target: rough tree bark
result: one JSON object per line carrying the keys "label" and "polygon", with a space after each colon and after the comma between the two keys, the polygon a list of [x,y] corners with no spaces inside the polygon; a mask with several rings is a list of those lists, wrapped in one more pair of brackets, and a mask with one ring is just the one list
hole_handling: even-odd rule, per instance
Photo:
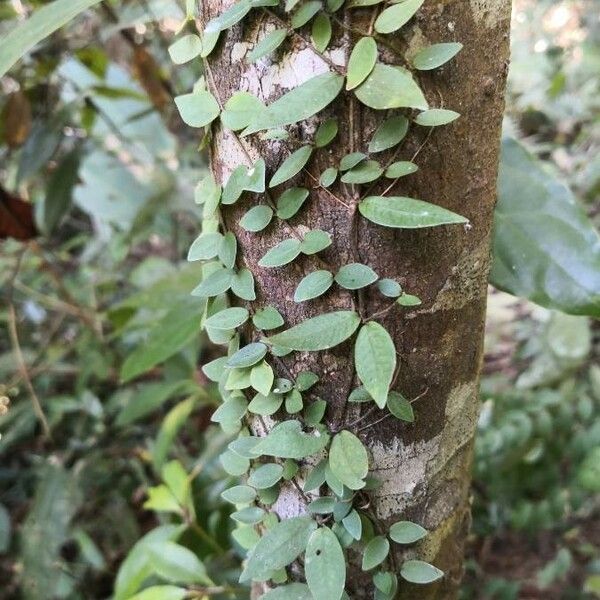
{"label": "rough tree bark", "polygon": [[[263,269],[256,265],[264,253],[282,239],[316,227],[333,233],[333,245],[320,255],[334,269],[354,260],[368,264],[382,277],[396,278],[408,292],[419,295],[424,303],[417,309],[393,309],[382,322],[393,335],[401,367],[394,387],[408,398],[420,397],[414,405],[417,423],[406,426],[391,417],[358,432],[371,453],[371,468],[383,484],[373,496],[372,512],[383,525],[405,518],[421,524],[432,533],[409,551],[445,570],[447,576],[439,583],[414,589],[403,583],[400,597],[426,599],[455,599],[461,579],[463,546],[469,525],[469,488],[473,440],[478,412],[478,381],[482,351],[491,230],[509,43],[510,0],[427,0],[410,24],[387,40],[404,54],[429,43],[460,41],[465,49],[443,68],[418,75],[431,106],[452,108],[463,115],[454,124],[431,131],[413,125],[396,158],[409,160],[415,155],[420,171],[399,181],[387,195],[403,195],[433,202],[468,217],[470,225],[414,230],[395,230],[374,225],[357,216],[356,205],[361,189],[335,184],[328,192],[314,183],[325,167],[337,165],[341,156],[351,151],[364,150],[383,114],[360,105],[350,94],[341,95],[321,116],[337,116],[341,132],[329,151],[317,152],[307,169],[290,184],[311,188],[310,199],[288,225],[272,225],[258,235],[240,229],[238,220],[257,199],[249,195],[223,213],[225,224],[238,237],[242,264],[252,270],[256,278],[258,299],[254,306],[276,305],[290,326],[319,313],[358,306],[364,316],[388,306],[378,293],[355,294],[336,288],[313,302],[294,304],[292,295],[301,278],[316,267],[315,257],[303,257],[280,269]],[[311,50],[306,30],[290,37],[274,56],[249,66],[242,58],[257,40],[281,23],[269,12],[257,10],[222,38],[209,61],[208,85],[222,104],[237,90],[249,91],[268,103],[331,66]],[[322,377],[315,392],[329,403],[327,422],[334,427],[356,421],[367,409],[361,404],[347,405],[346,398],[354,384],[351,344],[346,343],[328,352],[289,355],[277,368],[282,376],[310,368]],[[225,181],[235,166],[264,157],[269,176],[301,142],[313,139],[315,120],[294,126],[295,142],[263,142],[255,135],[240,142],[232,133],[214,126],[211,147],[211,165],[218,181]],[[375,7],[339,11],[333,39],[327,55],[333,63],[345,66],[354,31],[368,31]],[[292,488],[283,491],[275,508],[282,518],[304,512],[305,499]],[[354,569],[346,590],[353,599],[370,597],[359,569]],[[201,12],[203,23],[229,7],[232,0],[204,0]],[[372,423],[384,414],[376,411],[351,430]],[[397,64],[398,58],[384,50],[381,61]],[[388,183],[380,182],[372,190],[380,193]],[[390,160],[393,151],[377,157]]]}

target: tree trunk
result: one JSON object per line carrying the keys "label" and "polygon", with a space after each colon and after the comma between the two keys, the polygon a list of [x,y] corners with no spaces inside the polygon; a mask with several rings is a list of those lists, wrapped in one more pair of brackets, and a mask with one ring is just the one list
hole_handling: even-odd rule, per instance
{"label": "tree trunk", "polygon": [[[321,298],[297,305],[292,299],[299,279],[319,266],[315,257],[302,256],[283,268],[263,269],[256,263],[278,241],[317,228],[332,233],[333,245],[319,255],[335,270],[352,261],[370,265],[382,277],[396,278],[407,292],[420,296],[423,305],[412,309],[395,307],[381,321],[394,338],[400,369],[394,387],[408,398],[414,398],[415,424],[404,424],[391,417],[371,425],[387,414],[377,410],[365,416],[366,404],[347,404],[348,393],[356,386],[350,342],[326,352],[292,354],[272,365],[281,377],[309,368],[321,377],[315,393],[328,402],[327,422],[333,429],[366,418],[349,428],[360,436],[371,452],[371,469],[383,484],[372,495],[372,515],[385,527],[398,520],[410,520],[425,526],[431,534],[407,552],[395,544],[396,562],[405,556],[418,556],[440,567],[447,575],[438,583],[417,588],[400,583],[400,598],[449,599],[457,597],[462,571],[463,546],[469,526],[469,489],[473,440],[478,414],[478,382],[482,352],[491,231],[509,43],[510,0],[426,0],[415,19],[387,40],[404,55],[433,42],[459,41],[465,46],[456,58],[441,69],[419,73],[419,81],[431,106],[451,108],[462,114],[453,124],[431,130],[413,125],[396,158],[418,163],[419,172],[401,179],[386,195],[409,196],[437,204],[468,217],[470,224],[411,230],[389,229],[372,224],[359,216],[355,205],[366,187],[335,184],[327,191],[316,184],[320,173],[350,151],[364,151],[385,111],[373,111],[359,104],[351,93],[344,93],[318,117],[337,116],[341,128],[337,140],[325,150],[317,152],[306,170],[289,183],[311,189],[310,197],[296,217],[255,234],[238,227],[239,219],[258,198],[248,195],[223,211],[224,223],[238,237],[240,265],[252,270],[258,287],[254,309],[269,304],[278,308],[289,326],[324,312],[355,307],[365,316],[387,308],[389,302],[376,292],[352,293],[337,287]],[[290,36],[274,55],[249,66],[242,58],[255,42],[280,23],[271,12],[256,10],[223,36],[208,62],[207,83],[222,105],[237,90],[249,91],[267,103],[312,77],[333,68],[311,49],[308,32]],[[316,119],[293,126],[295,142],[261,141],[257,135],[241,139],[215,124],[211,144],[211,164],[217,181],[224,182],[237,165],[264,158],[270,176],[292,150],[313,139]],[[368,31],[377,6],[336,12],[344,26],[334,22],[332,43],[326,54],[333,63],[345,66],[355,31]],[[292,487],[283,491],[274,508],[282,518],[305,512],[305,499]],[[370,578],[350,568],[347,590],[351,598],[371,598]],[[204,23],[230,5],[231,0],[205,0],[201,14]],[[398,63],[396,56],[380,45],[380,61]],[[389,181],[377,181],[372,192],[382,193]],[[377,155],[387,163],[395,150]]]}

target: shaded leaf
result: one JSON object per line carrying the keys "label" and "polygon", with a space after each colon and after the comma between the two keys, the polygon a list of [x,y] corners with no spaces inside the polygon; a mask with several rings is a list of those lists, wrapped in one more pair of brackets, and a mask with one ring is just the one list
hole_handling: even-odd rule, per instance
{"label": "shaded leaf", "polygon": [[329,467],[337,479],[347,487],[353,490],[357,490],[363,488],[365,484],[363,480],[366,476],[368,472],[368,457],[366,449],[358,437],[348,431],[342,431],[334,436],[329,453]]}
{"label": "shaded leaf", "polygon": [[300,459],[315,454],[324,448],[329,441],[329,437],[326,433],[322,433],[317,430],[311,433],[306,433],[302,430],[301,423],[296,420],[289,420],[278,424],[268,433],[254,449],[260,455],[273,456],[283,458]]}

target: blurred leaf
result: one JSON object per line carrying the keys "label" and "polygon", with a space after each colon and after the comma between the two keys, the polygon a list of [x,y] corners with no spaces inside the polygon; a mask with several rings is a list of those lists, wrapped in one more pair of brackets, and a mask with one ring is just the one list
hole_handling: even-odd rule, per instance
{"label": "blurred leaf", "polygon": [[493,285],[512,294],[524,297],[543,306],[572,314],[600,317],[600,237],[568,189],[547,173],[533,157],[514,139],[504,139],[498,186],[499,197],[495,213],[493,249],[494,260],[490,278]]}
{"label": "blurred leaf", "polygon": [[10,545],[12,533],[11,520],[10,514],[4,505],[0,504],[0,554],[6,553]]}
{"label": "blurred leaf", "polygon": [[81,12],[99,2],[101,0],[56,0],[33,12],[32,16],[15,27],[0,41],[0,78],[4,75],[16,62],[39,42],[71,20]]}

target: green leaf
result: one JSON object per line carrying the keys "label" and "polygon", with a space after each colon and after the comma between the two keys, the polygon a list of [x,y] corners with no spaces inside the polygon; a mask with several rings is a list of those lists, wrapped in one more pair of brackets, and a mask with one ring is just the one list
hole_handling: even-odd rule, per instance
{"label": "green leaf", "polygon": [[387,401],[387,407],[392,415],[401,420],[408,422],[414,422],[414,412],[411,403],[403,396],[399,392],[391,391],[388,396]]}
{"label": "green leaf", "polygon": [[403,563],[400,574],[406,581],[418,584],[426,584],[431,583],[443,577],[444,572],[426,562],[419,560],[410,560]]}
{"label": "green leaf", "polygon": [[313,532],[308,541],[305,554],[305,572],[306,580],[314,600],[340,600],[344,591],[346,576],[346,566],[344,554],[337,537],[329,527],[321,527]]}
{"label": "green leaf", "polygon": [[379,290],[384,296],[392,298],[396,298],[402,294],[402,289],[399,283],[392,279],[387,278],[383,278],[377,282],[377,286]]}
{"label": "green leaf", "polygon": [[424,0],[405,0],[386,8],[375,21],[375,30],[379,33],[386,34],[396,31],[409,21],[423,4]]}
{"label": "green leaf", "polygon": [[184,64],[200,55],[202,48],[202,42],[199,36],[195,34],[187,34],[178,39],[168,47],[168,51],[172,62],[178,65]]}
{"label": "green leaf", "polygon": [[257,454],[254,450],[255,446],[260,442],[260,438],[253,436],[245,435],[241,435],[237,438],[228,444],[228,448],[240,456],[252,459],[257,458]]}
{"label": "green leaf", "polygon": [[358,403],[371,402],[373,399],[366,389],[362,386],[354,389],[350,394],[347,401],[354,403]]}
{"label": "green leaf", "polygon": [[243,268],[233,275],[231,282],[231,292],[241,299],[252,301],[256,299],[256,295],[254,287],[254,278],[252,273],[248,268]]}
{"label": "green leaf", "polygon": [[217,256],[223,237],[221,233],[217,232],[213,232],[209,233],[202,233],[192,244],[189,249],[187,259],[188,261],[205,260],[211,259]]}
{"label": "green leaf", "polygon": [[428,534],[427,530],[419,525],[409,521],[400,521],[395,523],[390,527],[389,534],[390,538],[397,543],[402,544],[411,544],[423,538]]}
{"label": "green leaf", "polygon": [[355,88],[362,83],[369,75],[375,66],[377,59],[377,45],[375,41],[372,37],[362,37],[355,45],[351,53],[348,63],[346,89],[350,90]]}
{"label": "green leaf", "polygon": [[322,173],[319,179],[320,185],[326,188],[330,186],[334,183],[336,179],[338,174],[338,170],[333,167],[329,167]]}
{"label": "green leaf", "polygon": [[308,319],[287,330],[268,338],[269,343],[298,351],[315,351],[329,349],[343,342],[355,332],[360,323],[360,316],[355,311],[338,311],[319,315]]}
{"label": "green leaf", "polygon": [[219,39],[220,33],[219,31],[213,31],[209,32],[205,31],[202,34],[202,51],[200,56],[203,58],[209,56]]}
{"label": "green leaf", "polygon": [[238,131],[247,127],[250,122],[258,112],[264,109],[264,104],[256,97],[248,92],[242,91],[238,91],[233,94],[226,103],[223,111],[220,116],[222,122],[225,127],[234,131]]}
{"label": "green leaf", "polygon": [[217,185],[212,175],[209,174],[199,182],[195,189],[194,196],[196,204],[204,204],[203,216],[206,218],[212,216],[220,201],[222,189],[220,185]]}
{"label": "green leaf", "polygon": [[81,157],[80,150],[76,147],[63,158],[50,177],[46,188],[42,214],[43,229],[45,233],[51,233],[67,213],[72,204],[74,187],[79,183],[79,169]]}
{"label": "green leaf", "polygon": [[250,376],[251,385],[255,390],[264,395],[268,396],[272,388],[274,380],[274,374],[272,368],[264,359],[263,361],[253,367]]}
{"label": "green leaf", "polygon": [[270,416],[279,410],[283,402],[283,397],[281,394],[271,393],[267,395],[257,394],[252,400],[248,406],[248,410],[254,414],[258,414],[264,416]]}
{"label": "green leaf", "polygon": [[280,242],[272,248],[262,257],[258,263],[259,266],[272,268],[282,266],[287,264],[294,260],[301,252],[301,242],[296,239],[287,239]]}
{"label": "green leaf", "polygon": [[187,589],[175,586],[167,585],[158,585],[146,588],[128,599],[129,600],[181,600],[185,598],[187,594]]}
{"label": "green leaf", "polygon": [[286,190],[277,200],[277,216],[281,219],[289,219],[295,215],[309,196],[309,192],[306,188],[293,187]]}
{"label": "green leaf", "polygon": [[408,119],[402,115],[398,115],[387,119],[377,128],[369,144],[368,149],[370,153],[376,153],[386,150],[395,146],[405,138],[409,125]]}
{"label": "green leaf", "polygon": [[337,479],[347,487],[353,490],[357,490],[363,488],[365,484],[364,479],[368,472],[368,457],[366,449],[358,437],[348,431],[344,430],[334,436],[329,453],[329,467]]}
{"label": "green leaf", "polygon": [[224,470],[230,475],[236,477],[243,475],[248,471],[250,464],[249,459],[242,457],[230,450],[228,450],[221,454],[219,459]]}
{"label": "green leaf", "polygon": [[220,114],[220,109],[216,100],[210,92],[205,90],[199,90],[192,93],[182,95],[175,97],[175,102],[184,123],[192,127],[204,127],[213,121]]}
{"label": "green leaf", "polygon": [[353,290],[365,287],[376,281],[378,277],[376,273],[369,266],[359,263],[351,263],[341,267],[335,277],[335,281],[343,288]]}
{"label": "green leaf", "polygon": [[236,511],[231,514],[231,518],[235,521],[242,524],[250,525],[254,525],[259,523],[264,520],[265,514],[265,510],[259,507],[255,506],[249,506]]}
{"label": "green leaf", "polygon": [[414,295],[403,293],[396,301],[399,305],[407,307],[419,306],[422,302],[420,298]]}
{"label": "green leaf", "polygon": [[269,330],[277,328],[284,324],[284,320],[283,318],[277,309],[271,306],[267,306],[262,309],[259,309],[253,316],[252,320],[255,327],[260,330]]}
{"label": "green leaf", "polygon": [[444,64],[453,58],[464,46],[459,43],[438,43],[422,49],[413,57],[412,62],[413,67],[419,70],[429,70],[434,69]]}
{"label": "green leaf", "polygon": [[264,357],[267,351],[267,347],[264,343],[256,342],[241,348],[230,357],[228,359],[226,364],[228,367],[241,368],[246,368],[254,365]]}
{"label": "green leaf", "polygon": [[415,119],[415,123],[420,124],[418,125],[431,127],[445,125],[452,122],[458,118],[459,118],[460,114],[452,110],[440,109],[430,109],[419,114]]}
{"label": "green leaf", "polygon": [[330,496],[326,496],[317,498],[308,504],[308,509],[311,514],[328,514],[332,513],[336,502],[335,498]]}
{"label": "green leaf", "polygon": [[331,22],[329,17],[325,12],[320,12],[313,22],[311,37],[313,44],[318,52],[324,52],[330,42],[332,33]]}
{"label": "green leaf", "polygon": [[301,252],[307,255],[315,254],[331,245],[331,235],[327,232],[320,230],[311,230],[306,233],[301,244]]}
{"label": "green leaf", "polygon": [[388,178],[394,179],[402,177],[415,172],[418,170],[418,166],[410,161],[397,161],[388,166],[385,172],[385,176]]}
{"label": "green leaf", "polygon": [[505,291],[528,299],[545,307],[576,315],[600,316],[600,237],[569,189],[556,179],[530,154],[515,140],[507,139],[503,141],[498,187],[498,201],[494,218],[492,284]]}
{"label": "green leaf", "polygon": [[325,401],[321,399],[317,399],[308,406],[306,408],[304,415],[304,419],[307,424],[314,427],[321,423],[326,411],[327,405]]}
{"label": "green leaf", "polygon": [[296,559],[305,549],[309,538],[313,531],[317,528],[317,524],[309,517],[292,517],[278,523],[266,532],[249,555],[247,563],[240,577],[240,582],[255,580],[264,581],[268,579],[273,571],[285,567]]}
{"label": "green leaf", "polygon": [[396,366],[396,353],[393,341],[386,329],[378,323],[372,321],[365,324],[360,330],[357,337],[355,348],[355,361],[357,374],[366,389],[380,408],[385,406],[389,390]]}
{"label": "green leaf", "polygon": [[287,29],[276,29],[269,33],[257,43],[251,52],[249,52],[246,58],[247,62],[252,63],[276,50],[286,38],[287,34]]}
{"label": "green leaf", "polygon": [[198,335],[200,328],[201,310],[205,304],[191,298],[191,302],[179,302],[161,319],[150,329],[148,336],[144,343],[140,343],[126,359],[122,366],[120,374],[122,381],[129,381],[172,356],[192,341]]}
{"label": "green leaf", "polygon": [[256,492],[252,487],[245,485],[239,485],[227,489],[222,492],[221,496],[224,500],[233,504],[249,504],[255,500],[256,496]]}
{"label": "green leaf", "polygon": [[317,270],[317,271],[310,273],[301,280],[296,289],[294,295],[294,301],[298,303],[313,299],[320,296],[330,288],[333,282],[333,276],[329,271],[323,270]]}
{"label": "green leaf", "polygon": [[306,433],[302,431],[301,423],[296,420],[289,420],[278,424],[268,433],[254,449],[260,455],[273,456],[281,458],[301,459],[317,453],[325,447],[329,440],[329,436],[316,430],[312,433]]}
{"label": "green leaf", "polygon": [[248,210],[240,220],[239,225],[247,231],[254,232],[262,231],[270,223],[273,216],[273,211],[268,205],[258,205]]}
{"label": "green leaf", "polygon": [[303,3],[297,11],[292,15],[291,22],[292,29],[296,29],[302,27],[312,19],[322,7],[321,2],[317,0],[310,0]]}
{"label": "green leaf", "polygon": [[252,3],[248,0],[242,0],[230,6],[230,7],[216,17],[210,20],[206,26],[205,31],[207,33],[216,33],[232,27],[244,18],[243,17],[252,9]]}
{"label": "green leaf", "polygon": [[233,329],[240,326],[246,322],[249,316],[249,313],[247,309],[242,307],[234,307],[222,310],[205,320],[205,326],[217,329],[225,329],[223,330]]}
{"label": "green leaf", "polygon": [[206,570],[204,565],[192,551],[174,542],[168,541],[152,544],[148,547],[151,566],[156,573],[162,578],[175,583],[196,583],[211,584],[210,580],[207,575]]}
{"label": "green leaf", "polygon": [[293,389],[286,395],[285,400],[285,409],[288,414],[295,414],[299,412],[303,409],[303,400],[302,395],[297,389]]}
{"label": "green leaf", "polygon": [[231,232],[227,232],[222,238],[219,248],[218,257],[222,263],[226,268],[231,269],[234,267],[237,253],[237,241],[235,235]]}
{"label": "green leaf", "polygon": [[306,145],[293,152],[282,164],[277,170],[269,182],[269,187],[274,187],[287,181],[299,173],[309,160],[313,150],[311,146]]}
{"label": "green leaf", "polygon": [[366,546],[363,553],[362,566],[362,570],[365,571],[371,570],[383,562],[386,558],[389,552],[390,546],[388,540],[382,536],[376,536]]}
{"label": "green leaf", "polygon": [[376,160],[369,160],[362,162],[356,167],[347,172],[342,176],[341,181],[348,184],[362,184],[371,182],[376,180],[383,174],[384,170]]}
{"label": "green leaf", "polygon": [[453,224],[468,223],[467,219],[442,207],[422,201],[406,197],[394,197],[372,196],[362,201],[359,205],[359,211],[367,219],[377,224],[389,227],[411,229],[437,226],[447,224]]}
{"label": "green leaf", "polygon": [[345,528],[352,537],[357,541],[361,539],[362,533],[362,522],[360,516],[357,511],[353,509],[347,516],[342,519],[342,523]]}
{"label": "green leaf", "polygon": [[14,26],[5,34],[0,42],[0,77],[4,76],[12,66],[38,43],[58,29],[65,25],[81,12],[99,2],[99,0],[55,0],[34,11],[30,18]]}
{"label": "green leaf", "polygon": [[319,148],[327,146],[336,136],[338,132],[338,123],[336,118],[329,118],[321,123],[318,128],[315,135],[315,146]]}
{"label": "green leaf", "polygon": [[402,68],[378,63],[363,84],[355,90],[356,97],[365,105],[375,109],[381,110],[405,107],[425,110],[429,107],[421,90],[408,70]]}
{"label": "green leaf", "polygon": [[290,91],[270,105],[257,116],[242,134],[246,135],[266,129],[270,129],[296,123],[312,116],[330,104],[338,95],[343,85],[344,80],[343,76],[332,73],[325,73],[309,80]]}
{"label": "green leaf", "polygon": [[313,600],[313,597],[307,585],[302,583],[291,583],[286,585],[278,587],[269,591],[260,597],[260,600]]}
{"label": "green leaf", "polygon": [[219,406],[211,416],[211,421],[224,425],[231,424],[232,426],[237,424],[245,415],[247,408],[247,401],[242,397],[237,396],[229,398]]}
{"label": "green leaf", "polygon": [[367,157],[364,153],[360,152],[354,152],[344,156],[341,160],[339,165],[340,171],[346,171],[354,167],[366,159]]}
{"label": "green leaf", "polygon": [[264,464],[253,471],[248,478],[248,484],[257,489],[266,489],[271,487],[277,483],[282,478],[283,472],[283,466],[275,463],[271,463],[269,464]]}

